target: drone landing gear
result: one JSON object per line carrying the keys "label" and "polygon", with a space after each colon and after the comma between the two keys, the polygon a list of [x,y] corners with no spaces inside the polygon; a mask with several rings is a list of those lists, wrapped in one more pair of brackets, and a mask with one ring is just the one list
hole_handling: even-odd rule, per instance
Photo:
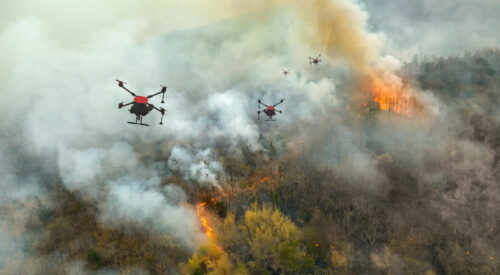
{"label": "drone landing gear", "polygon": [[148,124],[140,123],[132,122],[128,122],[130,124],[139,125],[146,126],[150,126]]}
{"label": "drone landing gear", "polygon": [[136,117],[136,122],[127,122],[130,124],[139,125],[146,126],[150,126],[147,124],[142,123],[142,116],[140,117]]}

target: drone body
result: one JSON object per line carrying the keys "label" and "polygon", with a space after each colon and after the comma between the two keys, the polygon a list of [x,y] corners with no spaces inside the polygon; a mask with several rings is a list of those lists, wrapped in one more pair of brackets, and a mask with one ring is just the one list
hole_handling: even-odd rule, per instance
{"label": "drone body", "polygon": [[319,55],[315,58],[309,57],[309,61],[311,66],[314,65],[316,66],[317,65],[323,60],[320,59],[321,55],[321,54]]}
{"label": "drone body", "polygon": [[288,70],[282,69],[282,72],[284,76],[286,76],[291,72],[289,71],[291,70],[287,69]]}
{"label": "drone body", "polygon": [[259,109],[262,104],[265,108],[261,110],[257,111],[258,117],[259,120],[260,118],[260,113],[262,113],[263,112],[268,118],[267,117],[266,121],[275,121],[277,120],[273,119],[273,116],[275,116],[277,112],[282,113],[282,111],[280,110],[275,109],[276,106],[284,102],[284,99],[281,99],[280,102],[277,103],[273,105],[267,105],[261,102],[260,98],[258,101],[258,107]]}
{"label": "drone body", "polygon": [[128,105],[132,105],[128,112],[136,115],[136,122],[127,122],[130,124],[134,124],[138,125],[149,126],[150,125],[142,123],[142,118],[148,114],[148,113],[154,109],[160,112],[162,116],[159,124],[162,125],[162,121],[165,110],[164,108],[158,108],[153,105],[149,103],[149,99],[157,95],[162,94],[162,103],[164,103],[164,95],[166,91],[167,87],[162,87],[161,91],[157,93],[147,96],[138,96],[134,93],[129,90],[124,86],[124,82],[119,80],[115,80],[118,82],[118,86],[124,89],[134,97],[133,101],[127,104],[119,103],[118,107],[119,109]]}

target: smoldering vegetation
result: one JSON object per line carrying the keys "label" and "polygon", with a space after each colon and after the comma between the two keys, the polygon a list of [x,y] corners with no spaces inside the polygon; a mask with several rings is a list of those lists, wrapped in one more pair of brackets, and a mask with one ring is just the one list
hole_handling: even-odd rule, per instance
{"label": "smoldering vegetation", "polygon": [[[405,65],[401,72],[441,102],[439,114],[434,121],[417,121],[378,110],[378,106],[369,104],[365,107],[352,102],[348,111],[304,124],[301,130],[306,133],[303,140],[293,140],[283,132],[263,140],[263,153],[254,155],[242,152],[225,156],[225,197],[214,191],[210,196],[226,206],[228,210],[220,211],[221,206],[207,200],[214,214],[224,221],[216,223],[217,239],[234,263],[244,263],[251,273],[273,273],[408,274],[493,274],[498,273],[498,246],[499,146],[498,71],[500,52],[496,50],[486,50],[477,53],[443,58],[416,58],[414,62]],[[286,226],[270,217],[267,222],[253,223],[248,220],[248,205],[254,202],[264,205],[263,214],[269,205],[289,217],[299,229],[300,237],[281,234],[279,228]],[[188,270],[214,271],[210,265],[222,257],[214,253],[212,258],[190,262],[194,267]],[[235,191],[243,185],[253,185],[248,192]]]}
{"label": "smoldering vegetation", "polygon": [[[290,31],[296,23],[290,15],[279,10],[264,15],[265,25],[245,17],[199,29],[169,34],[135,46],[123,33],[107,33],[89,52],[65,50],[49,39],[33,19],[15,24],[1,36],[4,65],[0,98],[9,104],[0,110],[2,120],[0,166],[2,193],[0,197],[0,271],[7,274],[84,274],[89,273],[182,274],[496,274],[500,268],[499,210],[500,80],[500,53],[497,49],[441,58],[419,57],[395,71],[405,86],[413,86],[419,99],[426,104],[425,115],[410,117],[383,110],[361,87],[343,61],[326,60],[324,66],[311,69],[304,58],[310,55],[310,45],[285,43],[281,41],[300,41],[300,36]],[[124,98],[111,83],[118,73],[139,90],[160,89],[149,83],[168,84],[166,125],[141,130],[124,125],[127,114],[113,108]],[[271,101],[285,97],[284,113],[275,124],[256,121],[253,105],[260,96]],[[279,74],[283,65],[295,68],[287,79]],[[134,77],[139,69],[152,74]],[[27,51],[20,58],[18,46]],[[19,120],[7,120],[7,115],[16,116]],[[26,94],[25,102],[16,98]]]}

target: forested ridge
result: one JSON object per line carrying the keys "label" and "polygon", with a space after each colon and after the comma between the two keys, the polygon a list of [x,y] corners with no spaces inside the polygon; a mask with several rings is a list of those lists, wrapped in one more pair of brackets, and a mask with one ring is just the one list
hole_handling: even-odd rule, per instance
{"label": "forested ridge", "polygon": [[[500,51],[496,48],[459,56],[443,57],[417,57],[398,72],[423,91],[433,95],[441,102],[435,124],[423,127],[425,123],[380,110],[372,103],[368,104],[369,112],[359,113],[357,108],[346,108],[340,119],[353,127],[348,137],[335,125],[336,119],[321,117],[314,121],[300,121],[302,135],[293,135],[291,130],[263,132],[260,137],[261,148],[255,151],[242,143],[236,151],[217,145],[211,154],[222,163],[222,172],[207,184],[186,181],[180,174],[174,172],[161,179],[164,186],[176,185],[187,193],[186,201],[207,223],[199,222],[200,230],[210,235],[194,250],[187,249],[168,233],[153,233],[141,224],[100,224],[98,209],[84,194],[67,190],[58,177],[47,175],[43,184],[51,192],[32,200],[0,205],[0,212],[8,213],[10,208],[23,207],[34,210],[35,215],[24,221],[5,215],[22,229],[19,233],[28,236],[22,249],[33,255],[27,265],[13,255],[9,266],[4,266],[5,274],[60,274],[87,269],[96,272],[118,271],[127,274],[300,274],[498,274],[500,270],[500,189]],[[168,160],[170,146],[166,144],[147,144],[153,148],[140,152],[138,161],[146,164]],[[357,153],[337,142],[346,139],[370,158],[357,161],[349,156]],[[374,171],[359,174],[355,171],[366,166]]]}

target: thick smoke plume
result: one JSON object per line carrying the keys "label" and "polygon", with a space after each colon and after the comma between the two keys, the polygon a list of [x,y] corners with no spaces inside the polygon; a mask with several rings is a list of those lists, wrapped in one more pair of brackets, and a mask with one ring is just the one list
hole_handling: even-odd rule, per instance
{"label": "thick smoke plume", "polygon": [[[386,41],[393,47],[392,39],[371,25],[367,10],[357,2],[345,0],[278,1],[208,1],[200,6],[198,1],[173,1],[148,5],[141,2],[104,4],[98,1],[102,15],[82,11],[77,15],[90,23],[84,25],[71,21],[65,27],[43,7],[37,16],[11,16],[12,21],[0,20],[0,100],[5,105],[0,110],[0,185],[3,191],[0,197],[0,243],[0,270],[23,272],[23,268],[38,271],[49,265],[67,261],[74,272],[86,272],[80,261],[56,250],[46,254],[36,251],[38,235],[47,235],[48,229],[32,226],[43,222],[44,213],[55,213],[68,203],[58,200],[61,193],[70,192],[95,221],[97,227],[122,229],[133,234],[142,230],[169,240],[168,244],[193,253],[206,238],[197,216],[193,194],[197,189],[224,188],[224,155],[244,156],[263,151],[264,159],[272,159],[268,143],[271,139],[277,155],[294,150],[310,165],[331,168],[339,174],[335,180],[349,182],[348,189],[357,191],[361,198],[352,198],[353,205],[363,207],[370,203],[386,210],[385,218],[403,226],[415,226],[406,216],[377,202],[404,199],[410,201],[407,211],[420,207],[423,214],[413,213],[420,222],[427,213],[440,222],[448,223],[472,240],[473,246],[492,255],[496,246],[488,242],[489,230],[482,227],[485,221],[494,221],[498,208],[498,153],[491,143],[472,138],[478,130],[466,121],[463,109],[468,105],[460,102],[449,104],[434,91],[419,88],[408,67],[385,50]],[[131,99],[114,83],[117,78],[126,81],[128,88],[144,96],[160,90],[160,85],[167,85],[165,126],[158,126],[159,115],[154,113],[144,118],[152,127],[136,129],[125,123],[132,115],[116,106]],[[284,98],[283,114],[273,126],[256,120],[256,101],[259,97],[269,104]],[[375,267],[381,270],[401,270],[401,256],[384,248],[369,256]],[[413,179],[410,191],[396,185],[391,172],[413,170],[400,178]],[[483,112],[486,99],[475,97],[468,102],[482,116],[495,117],[499,111]],[[307,57],[322,53],[325,61],[318,67],[310,67]],[[425,192],[425,207],[413,202],[411,193]],[[280,74],[282,68],[292,68],[287,78]],[[427,163],[440,163],[441,167],[428,167]],[[214,13],[202,12],[213,5]],[[131,16],[122,20],[119,14]],[[450,187],[453,180],[458,186]]]}

